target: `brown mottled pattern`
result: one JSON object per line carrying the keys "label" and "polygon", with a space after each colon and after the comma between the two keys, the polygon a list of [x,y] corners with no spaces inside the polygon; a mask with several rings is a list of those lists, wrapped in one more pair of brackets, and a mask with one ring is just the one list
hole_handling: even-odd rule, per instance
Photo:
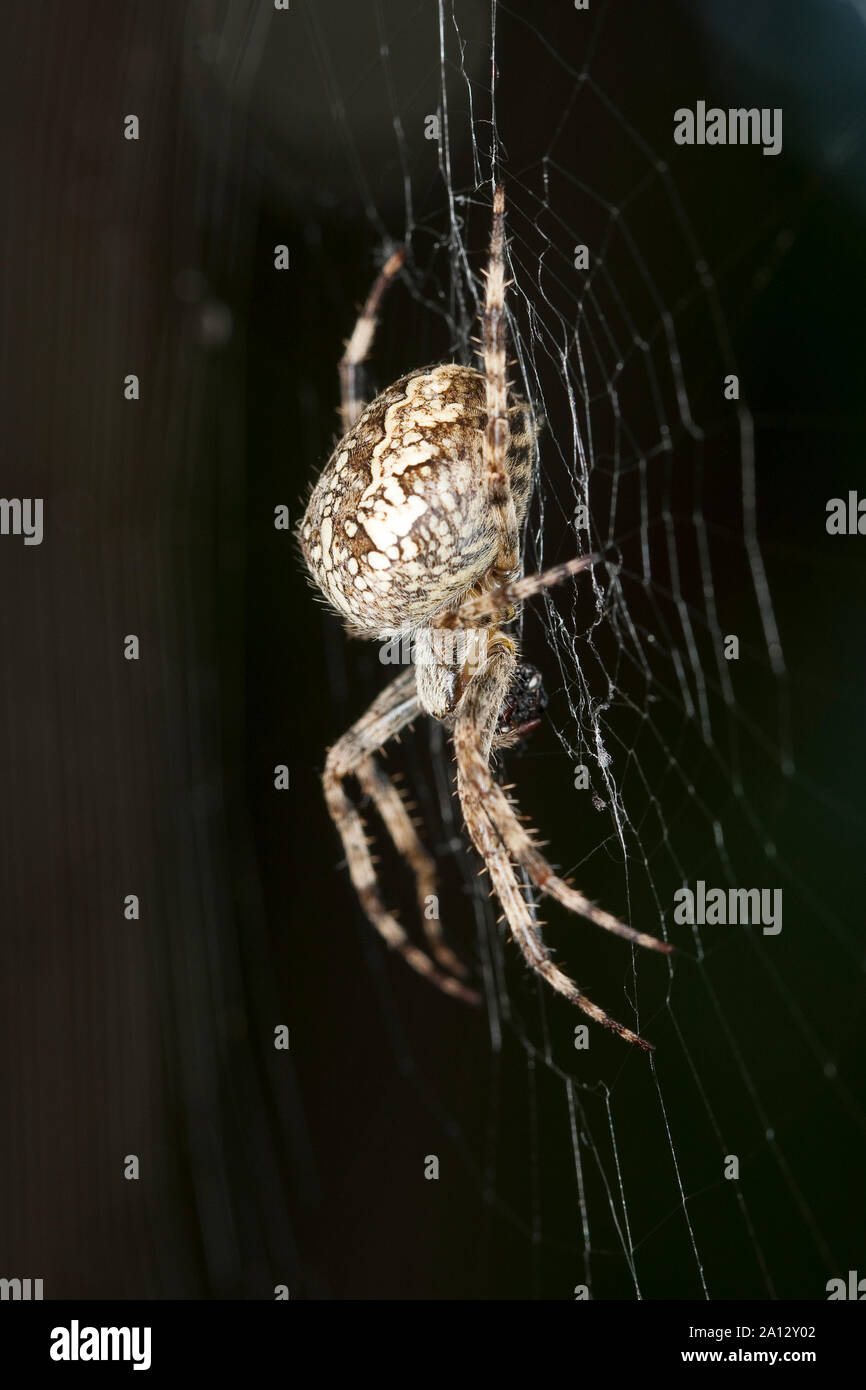
{"label": "brown mottled pattern", "polygon": [[[484,488],[483,445],[486,416],[484,375],[475,369],[447,364],[410,373],[376,398],[337,446],[313,492],[299,531],[304,557],[315,582],[356,633],[369,636],[416,627],[459,600],[487,572],[497,555],[498,531]],[[519,524],[525,516],[531,486],[534,427],[528,405],[511,396],[507,466]]]}

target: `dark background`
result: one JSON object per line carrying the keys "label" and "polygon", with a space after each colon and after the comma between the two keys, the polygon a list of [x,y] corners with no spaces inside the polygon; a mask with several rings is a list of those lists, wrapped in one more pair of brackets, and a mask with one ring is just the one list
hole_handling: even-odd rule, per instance
{"label": "dark background", "polygon": [[[396,289],[376,352],[377,385],[453,349],[445,317],[425,311],[424,255],[442,219],[442,178],[419,132],[440,90],[436,5],[266,4],[9,4],[3,14],[4,239],[2,361],[3,495],[45,497],[46,537],[40,548],[0,539],[2,710],[0,753],[0,1094],[0,1276],[43,1277],[46,1297],[270,1298],[278,1282],[305,1298],[569,1298],[586,1259],[562,1077],[536,1057],[546,1013],[512,961],[507,968],[526,1015],[493,1053],[484,1018],[440,997],[383,954],[357,908],[318,789],[323,752],[384,683],[375,648],[352,647],[308,591],[292,539],[272,528],[275,504],[298,510],[334,439],[337,357],[384,242],[404,234],[403,178],[390,120],[399,107],[420,230],[416,294]],[[737,1130],[750,1105],[742,1075],[702,1032],[702,1004],[688,960],[677,971],[673,1012],[655,1000],[651,1037],[670,1056],[687,1040],[658,1094],[615,1040],[594,1042],[584,1112],[595,1297],[636,1296],[605,1193],[623,1165],[637,1230],[644,1297],[701,1297],[702,1285],[662,1148],[642,1141],[663,1094],[684,1166],[701,1264],[711,1297],[823,1296],[824,1280],[862,1262],[862,961],[863,539],[825,536],[825,502],[863,480],[863,25],[852,7],[826,3],[699,6],[615,1],[578,38],[567,4],[500,9],[501,118],[521,221],[519,185],[569,101],[582,65],[653,146],[670,153],[670,112],[697,99],[785,108],[785,153],[777,159],[703,159],[686,150],[676,178],[715,276],[758,435],[760,531],[788,659],[797,781],[765,788],[775,832],[802,885],[786,980],[837,1063],[847,1098],[813,1083],[737,952],[720,967],[728,1027],[782,1123],[784,1151],[810,1207],[797,1201],[766,1135]],[[421,785],[421,812],[442,859],[451,939],[471,961],[491,935],[467,850],[443,853],[460,826],[442,821],[435,744],[421,731],[394,759]],[[513,766],[531,810],[565,858],[572,806],[557,740],[547,727]],[[688,1126],[696,1075],[712,1089],[723,1132],[751,1157],[750,1230],[720,1187],[716,1151],[699,1183],[705,1117]],[[612,152],[601,127],[558,151],[590,186],[608,176]],[[624,960],[583,932],[594,996],[622,1002]],[[486,5],[460,9],[472,80],[485,81]],[[643,251],[663,285],[670,246],[638,210]],[[551,64],[520,26],[527,11],[555,53],[575,53],[569,73]],[[616,864],[592,861],[586,887],[605,901],[617,891]],[[454,119],[454,185],[472,183],[471,147]],[[744,883],[761,881],[758,839],[742,844]],[[384,33],[398,90],[392,104],[376,56]],[[606,1086],[613,1086],[619,1157],[609,1152]],[[291,273],[273,273],[273,245],[291,247]],[[742,698],[759,720],[764,688],[758,677]],[[142,378],[141,402],[122,401],[126,372]],[[291,792],[272,790],[276,763],[291,766]],[[419,1177],[429,1153],[441,1157],[440,1183]],[[126,113],[140,115],[142,139],[121,139]],[[141,637],[141,661],[123,661],[125,634]],[[125,894],[141,895],[141,920],[123,919]],[[124,1155],[140,1156],[140,1181],[123,1180]],[[576,228],[583,214],[577,187],[563,221]],[[271,1044],[278,1023],[292,1030],[288,1055]],[[572,1022],[552,1016],[566,1047]],[[543,663],[540,629],[526,641]]]}

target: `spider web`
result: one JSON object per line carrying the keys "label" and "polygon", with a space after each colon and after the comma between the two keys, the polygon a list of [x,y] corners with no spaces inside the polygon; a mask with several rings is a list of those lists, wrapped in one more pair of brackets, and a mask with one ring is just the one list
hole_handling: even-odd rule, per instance
{"label": "spider web", "polygon": [[[816,188],[804,169],[763,157],[759,149],[683,150],[672,143],[672,111],[701,97],[722,105],[780,106],[778,71],[744,83],[736,55],[719,64],[716,8],[593,3],[589,10],[444,0],[412,6],[368,2],[352,8],[363,48],[347,66],[335,18],[303,6],[304,38],[330,107],[330,159],[347,164],[369,233],[370,267],[398,241],[410,248],[405,278],[386,306],[373,361],[378,386],[425,360],[473,360],[493,183],[506,183],[513,379],[543,418],[536,488],[523,544],[527,574],[586,549],[605,556],[591,577],[532,601],[521,620],[525,655],[542,669],[550,701],[547,724],[500,767],[561,869],[605,908],[681,948],[669,966],[539,902],[547,943],[588,995],[657,1045],[650,1060],[592,1027],[586,1049],[575,1046],[582,1019],[530,978],[501,927],[463,839],[442,731],[411,741],[404,754],[445,879],[442,914],[450,941],[471,956],[470,915],[488,1004],[486,1040],[477,1055],[484,1112],[469,1116],[464,1089],[436,1064],[404,1008],[406,983],[367,936],[364,947],[397,1063],[434,1121],[430,1150],[449,1145],[466,1171],[475,1244],[471,1296],[596,1297],[823,1298],[825,1281],[854,1267],[864,1124],[856,1043],[862,949],[847,899],[856,841],[852,786],[829,772],[833,692],[812,665],[796,609],[807,586],[835,592],[814,553],[785,541],[795,480],[812,479],[815,453],[796,444],[811,428],[760,369],[777,287],[808,228]],[[674,924],[674,892],[701,879],[710,887],[782,889],[783,927]],[[820,484],[809,500],[821,530],[825,491]],[[834,169],[860,147],[848,132]],[[836,447],[841,410],[819,446]],[[736,374],[741,398],[725,399],[724,380]],[[806,601],[813,633],[823,603]],[[439,119],[438,139],[424,139],[429,116]]]}

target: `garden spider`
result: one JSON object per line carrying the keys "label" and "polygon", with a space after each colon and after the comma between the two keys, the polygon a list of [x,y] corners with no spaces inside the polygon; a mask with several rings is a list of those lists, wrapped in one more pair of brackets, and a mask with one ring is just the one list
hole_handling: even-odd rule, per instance
{"label": "garden spider", "polygon": [[[403,262],[402,250],[391,256],[371,291],[340,360],[343,436],[313,491],[298,533],[310,575],[353,634],[371,639],[411,635],[416,641],[415,664],[395,679],[328,753],[322,781],[327,805],[343,843],[351,879],[371,924],[411,967],[451,996],[477,1001],[464,981],[467,972],[447,946],[438,923],[422,911],[435,893],[436,866],[421,841],[400,793],[373,755],[421,713],[439,719],[453,732],[458,794],[469,835],[483,860],[515,941],[533,970],[592,1019],[646,1050],[652,1046],[590,1001],[551,959],[515,871],[515,863],[536,888],[601,927],[646,948],[669,953],[670,945],[625,925],[557,876],[489,768],[490,750],[506,746],[537,721],[539,679],[533,669],[519,664],[515,638],[500,629],[514,618],[516,604],[590,566],[596,557],[577,557],[534,576],[520,578],[519,534],[530,496],[536,428],[528,403],[509,393],[506,365],[504,191],[495,188],[480,351],[484,371],[450,363],[410,372],[365,407],[358,392],[359,372],[371,348],[383,295]],[[381,897],[361,815],[344,790],[348,776],[354,776],[413,872],[430,954],[412,942]]]}

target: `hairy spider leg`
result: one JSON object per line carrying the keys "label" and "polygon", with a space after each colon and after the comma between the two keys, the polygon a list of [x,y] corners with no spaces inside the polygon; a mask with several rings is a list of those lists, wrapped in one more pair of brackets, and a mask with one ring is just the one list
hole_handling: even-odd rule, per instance
{"label": "hairy spider leg", "polygon": [[557,585],[569,577],[591,567],[600,557],[594,554],[572,558],[540,573],[509,581],[491,588],[472,593],[454,608],[438,615],[434,622],[437,627],[467,627],[493,616],[500,623],[512,620],[515,606],[545,589]]}
{"label": "hairy spider leg", "polygon": [[[573,981],[553,962],[543,940],[540,928],[534,923],[513,867],[509,842],[516,847],[520,836],[528,838],[514,811],[493,778],[489,766],[489,755],[499,713],[517,666],[512,645],[507,638],[501,638],[491,645],[485,667],[470,681],[457,712],[454,735],[459,797],[471,838],[489,871],[492,885],[500,901],[513,936],[530,967],[590,1018],[646,1051],[653,1051],[652,1044],[607,1014],[577,988]],[[630,929],[619,923],[621,934],[630,935]],[[612,929],[609,922],[599,920],[598,924]]]}
{"label": "hairy spider leg", "polygon": [[[479,1000],[477,993],[439,969],[429,956],[412,942],[403,928],[383,903],[361,815],[345,793],[345,778],[361,773],[381,814],[386,828],[401,848],[394,835],[393,801],[383,810],[382,788],[385,777],[381,770],[375,783],[367,767],[372,755],[410,723],[421,712],[416,690],[414,669],[410,668],[399,676],[380,694],[367,711],[328,752],[322,780],[327,806],[341,838],[351,879],[368,919],[390,947],[403,957],[409,966],[445,993],[475,1005]],[[413,866],[420,898],[425,882],[417,880],[421,861],[416,858]],[[390,791],[399,799],[396,789],[389,783]],[[402,822],[399,828],[403,833],[406,827]]]}
{"label": "hairy spider leg", "polygon": [[492,570],[499,578],[512,574],[517,568],[519,556],[518,524],[506,463],[509,434],[505,318],[505,281],[504,188],[499,184],[494,191],[492,228],[487,269],[485,275],[485,295],[482,319],[482,361],[485,380],[486,414],[487,418],[483,446],[484,483],[489,506],[495,518],[498,535],[498,553]]}
{"label": "hairy spider leg", "polygon": [[389,778],[372,756],[361,759],[355,771],[360,787],[374,805],[397,850],[413,872],[422,923],[431,953],[445,970],[461,978],[467,977],[467,969],[446,943],[438,916],[429,914],[430,901],[437,898],[438,876],[435,862],[419,838],[412,816],[393,778]]}

